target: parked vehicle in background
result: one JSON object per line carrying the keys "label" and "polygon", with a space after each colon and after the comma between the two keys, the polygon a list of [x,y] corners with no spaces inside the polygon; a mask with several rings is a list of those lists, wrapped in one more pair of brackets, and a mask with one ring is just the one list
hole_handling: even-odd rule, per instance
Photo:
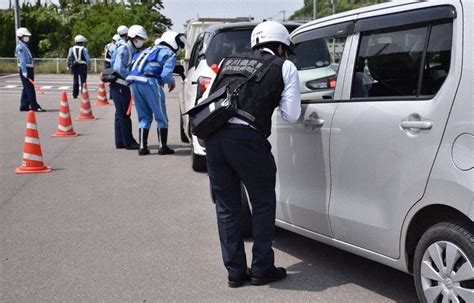
{"label": "parked vehicle in background", "polygon": [[312,90],[302,92],[302,114],[297,124],[289,125],[283,121],[278,111],[274,113],[272,134],[269,138],[278,168],[276,193],[278,226],[412,274],[420,302],[474,302],[474,96],[473,92],[474,74],[474,0],[440,0],[435,1],[396,1],[338,14],[308,23],[295,30],[291,36],[296,45],[296,56],[293,60],[300,71],[301,86]]}
{"label": "parked vehicle in background", "polygon": [[[258,22],[241,22],[239,23],[233,23],[214,25],[207,28],[198,35],[191,52],[183,88],[180,98],[180,113],[184,113],[196,105],[197,101],[201,98],[215,75],[218,65],[223,58],[230,55],[244,53],[251,50],[250,41],[251,32]],[[206,171],[206,162],[204,142],[191,134],[189,127],[189,119],[187,115],[180,115],[181,140],[184,142],[191,142],[192,146],[192,168],[196,171]],[[293,23],[284,23],[290,32],[297,28],[301,24]]]}

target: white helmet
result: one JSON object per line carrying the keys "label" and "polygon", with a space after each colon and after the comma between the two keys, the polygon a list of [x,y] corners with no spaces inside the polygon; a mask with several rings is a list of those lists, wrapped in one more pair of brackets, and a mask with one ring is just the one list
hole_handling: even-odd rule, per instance
{"label": "white helmet", "polygon": [[27,28],[21,27],[19,28],[18,28],[16,33],[17,37],[22,38],[20,37],[27,36],[31,36],[31,34]]}
{"label": "white helmet", "polygon": [[171,47],[174,52],[178,52],[179,48],[190,47],[190,46],[184,35],[184,34],[171,31],[166,31],[161,37],[160,45],[161,44],[165,43],[170,47]]}
{"label": "white helmet", "polygon": [[132,25],[129,30],[128,33],[128,37],[133,39],[133,38],[137,37],[137,36],[141,38],[146,39],[148,38],[146,31],[143,26],[137,25]]}
{"label": "white helmet", "polygon": [[162,41],[162,39],[161,38],[157,38],[154,42],[155,47],[156,46],[159,45]]}
{"label": "white helmet", "polygon": [[77,43],[83,43],[87,41],[87,39],[82,35],[77,35],[76,37],[75,35],[74,41]]}
{"label": "white helmet", "polygon": [[125,25],[120,25],[117,29],[117,34],[121,36],[124,35],[128,34],[129,30]]}
{"label": "white helmet", "polygon": [[122,38],[117,34],[115,34],[112,38],[113,41],[117,42]]}
{"label": "white helmet", "polygon": [[289,47],[291,46],[291,43],[288,30],[280,23],[275,21],[264,21],[256,26],[253,30],[251,36],[251,47],[253,48],[258,45],[271,42],[279,42]]}

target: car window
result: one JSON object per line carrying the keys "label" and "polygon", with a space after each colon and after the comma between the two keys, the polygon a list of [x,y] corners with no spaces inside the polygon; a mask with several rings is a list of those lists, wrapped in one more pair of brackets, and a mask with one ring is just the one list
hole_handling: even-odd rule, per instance
{"label": "car window", "polygon": [[426,58],[426,63],[424,64],[423,75],[423,80],[422,84],[421,95],[435,95],[443,84],[448,74],[450,67],[452,41],[452,23],[446,23],[432,26]]}
{"label": "car window", "polygon": [[194,67],[197,66],[199,54],[201,53],[201,50],[203,46],[204,37],[204,33],[201,33],[197,38],[191,53],[189,64],[190,67]]}
{"label": "car window", "polygon": [[351,95],[353,97],[377,97],[400,96],[415,96],[417,93],[417,89],[420,64],[428,28],[427,26],[412,28],[368,32],[362,33],[360,43],[358,54],[355,65]]}
{"label": "car window", "polygon": [[208,65],[210,66],[213,64],[219,64],[221,60],[225,57],[235,54],[241,54],[250,51],[251,49],[250,39],[251,35],[251,29],[247,30],[235,31],[220,32],[216,34],[210,43],[206,51],[206,56]]}
{"label": "car window", "polygon": [[300,87],[302,96],[302,100],[307,102],[314,101],[329,101],[333,98],[339,66],[346,40],[346,36],[339,36],[337,37],[330,37],[306,40],[299,43],[294,47],[294,55],[291,55],[289,59],[294,63],[298,70],[300,81]]}
{"label": "car window", "polygon": [[421,96],[434,95],[439,89],[447,76],[451,54],[452,23],[436,24],[428,24],[424,23],[403,28],[399,27],[365,32],[361,33],[358,53],[356,58],[351,91],[351,98],[387,97],[392,98],[406,97],[417,98]]}

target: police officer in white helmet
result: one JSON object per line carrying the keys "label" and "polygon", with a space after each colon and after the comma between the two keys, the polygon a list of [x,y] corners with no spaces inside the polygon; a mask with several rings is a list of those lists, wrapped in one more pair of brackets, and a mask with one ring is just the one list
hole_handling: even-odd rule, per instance
{"label": "police officer in white helmet", "polygon": [[[286,269],[279,267],[275,267],[273,247],[276,202],[275,192],[276,166],[271,150],[271,146],[267,139],[271,132],[271,116],[278,106],[283,119],[290,123],[296,123],[301,113],[301,106],[298,73],[294,64],[286,59],[291,45],[288,31],[282,24],[272,21],[266,21],[256,26],[251,35],[252,52],[242,55],[232,55],[221,62],[220,69],[211,87],[211,93],[225,86],[233,90],[242,84],[237,97],[237,104],[240,111],[237,115],[229,120],[227,124],[208,137],[205,141],[208,172],[210,179],[212,193],[215,199],[219,234],[224,263],[228,273],[228,287],[239,287],[248,280],[254,285],[261,285],[280,280],[286,277]],[[247,264],[241,226],[241,182],[246,186],[252,208],[252,234],[254,242],[252,250],[252,260],[251,269],[247,268]]]}
{"label": "police officer in white helmet", "polygon": [[[115,145],[117,149],[137,150],[139,146],[133,136],[131,117],[127,115],[128,108],[131,97],[131,92],[129,87],[129,83],[125,80],[128,75],[134,54],[142,47],[143,43],[147,38],[146,30],[141,25],[132,25],[129,29],[124,26],[122,26],[117,30],[118,34],[122,33],[125,39],[117,43],[116,50],[112,55],[111,64],[114,71],[118,78],[110,85],[110,92],[116,109],[115,116]],[[123,31],[119,31],[122,27]]]}
{"label": "police officer in white helmet", "polygon": [[73,98],[77,98],[79,93],[79,78],[80,80],[80,85],[82,93],[83,84],[87,82],[87,72],[91,65],[91,60],[88,51],[84,46],[87,40],[83,35],[76,35],[74,39],[75,45],[69,49],[67,60],[67,66],[71,71],[73,75]]}
{"label": "police officer in white helmet", "polygon": [[115,51],[117,42],[121,39],[119,35],[117,34],[115,34],[112,38],[111,42],[107,44],[104,48],[104,58],[105,68],[110,68],[111,66],[111,58],[114,51]]}
{"label": "police officer in white helmet", "polygon": [[31,34],[27,28],[22,27],[18,28],[16,34],[20,41],[16,44],[15,54],[18,60],[18,64],[20,77],[23,87],[20,106],[20,111],[26,111],[33,110],[39,112],[45,111],[37,102],[35,90],[33,85],[28,79],[34,80],[34,62],[33,57],[28,47],[28,44],[30,40]]}
{"label": "police officer in white helmet", "polygon": [[150,153],[147,146],[148,134],[154,117],[157,123],[157,130],[159,147],[158,154],[163,155],[173,154],[174,150],[167,145],[168,131],[168,119],[166,111],[166,105],[165,94],[162,87],[166,84],[169,92],[173,91],[176,85],[173,73],[176,63],[176,55],[180,49],[184,48],[187,42],[183,34],[167,31],[161,36],[161,40],[157,46],[150,47],[135,55],[134,62],[130,71],[127,81],[131,83],[136,107],[139,119],[140,146],[139,155],[146,155]]}
{"label": "police officer in white helmet", "polygon": [[124,25],[120,25],[117,29],[117,34],[119,37],[118,41],[117,39],[117,45],[115,46],[119,47],[117,46],[122,43],[126,43],[128,39],[128,35],[129,29],[128,27]]}

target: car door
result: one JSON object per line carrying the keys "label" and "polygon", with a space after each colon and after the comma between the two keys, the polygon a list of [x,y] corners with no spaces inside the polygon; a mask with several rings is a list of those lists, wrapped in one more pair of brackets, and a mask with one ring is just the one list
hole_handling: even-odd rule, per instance
{"label": "car door", "polygon": [[314,29],[295,36],[292,40],[296,43],[295,56],[291,58],[297,67],[301,83],[306,89],[302,90],[302,112],[299,121],[294,125],[290,125],[282,119],[279,110],[274,113],[272,135],[269,139],[273,147],[273,151],[278,169],[276,184],[277,206],[277,219],[308,230],[329,236],[331,235],[328,218],[328,207],[330,188],[329,149],[329,138],[331,122],[336,106],[333,100],[341,91],[342,86],[337,85],[337,71],[342,69],[334,68],[338,63],[345,67],[343,52],[347,37],[353,23],[349,22],[342,25],[324,27],[320,30]]}
{"label": "car door", "polygon": [[356,24],[349,65],[345,78],[344,101],[340,102],[333,119],[330,148],[332,187],[330,207],[330,220],[334,238],[392,258],[400,258],[400,234],[403,221],[408,211],[423,195],[430,171],[438,150],[459,81],[462,53],[454,45],[461,45],[462,30],[455,13],[461,12],[460,8],[448,5],[425,8],[429,3],[419,3],[419,9],[379,16],[361,14]]}

